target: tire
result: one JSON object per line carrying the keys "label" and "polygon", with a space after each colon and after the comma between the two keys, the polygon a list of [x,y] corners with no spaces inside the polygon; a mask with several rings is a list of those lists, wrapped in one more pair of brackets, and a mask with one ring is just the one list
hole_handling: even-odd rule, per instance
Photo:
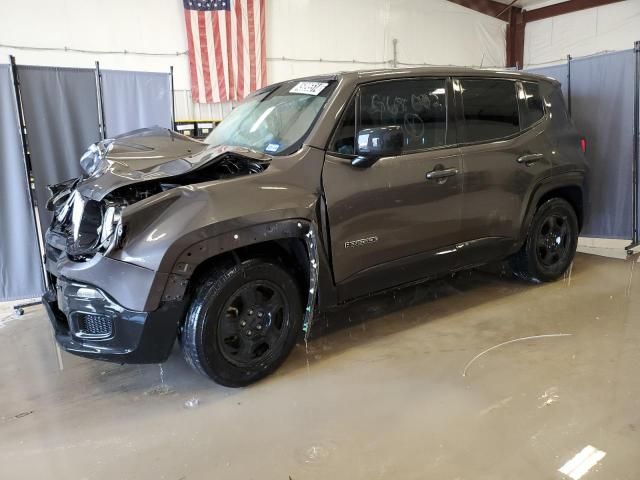
{"label": "tire", "polygon": [[510,264],[516,276],[529,281],[546,282],[553,281],[562,276],[574,259],[579,231],[578,220],[574,209],[566,200],[559,198],[552,198],[540,205],[534,215],[525,242],[520,251],[510,258]]}
{"label": "tire", "polygon": [[302,327],[303,315],[300,290],[293,276],[279,265],[269,260],[252,259],[229,267],[216,267],[197,284],[180,334],[184,358],[193,368],[218,383],[228,387],[242,387],[258,381],[273,372],[286,358],[295,344],[297,336]]}

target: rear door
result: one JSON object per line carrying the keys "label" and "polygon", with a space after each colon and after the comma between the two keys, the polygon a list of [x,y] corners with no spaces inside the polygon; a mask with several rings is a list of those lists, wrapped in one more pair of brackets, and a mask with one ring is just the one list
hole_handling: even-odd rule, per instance
{"label": "rear door", "polygon": [[464,196],[462,212],[462,233],[465,243],[461,250],[466,264],[480,263],[506,254],[519,236],[529,197],[537,182],[550,173],[552,150],[544,133],[544,109],[537,84],[528,82],[523,85],[518,81],[510,79],[476,78],[455,78],[454,87],[458,101],[462,143],[460,149],[462,156],[464,176]]}
{"label": "rear door", "polygon": [[[455,128],[452,121],[452,110],[447,108],[447,99],[453,97],[450,82],[445,78],[424,78],[386,81],[363,85],[352,100],[339,124],[327,154],[323,172],[323,184],[330,223],[332,261],[336,283],[343,286],[343,297],[352,297],[427,276],[434,271],[455,267],[455,249],[447,248],[459,241],[462,200],[461,159],[455,144]],[[366,128],[401,125],[406,139],[402,155],[380,159],[368,168],[353,168],[355,132]],[[436,179],[427,179],[428,173],[445,170],[447,175]]]}

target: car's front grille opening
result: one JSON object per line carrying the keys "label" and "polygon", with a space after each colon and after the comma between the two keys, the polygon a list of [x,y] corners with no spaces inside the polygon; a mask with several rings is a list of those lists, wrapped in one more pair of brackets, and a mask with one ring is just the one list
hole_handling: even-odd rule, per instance
{"label": "car's front grille opening", "polygon": [[80,313],[78,316],[78,330],[77,334],[80,336],[107,337],[111,336],[113,329],[113,322],[111,318],[105,315]]}

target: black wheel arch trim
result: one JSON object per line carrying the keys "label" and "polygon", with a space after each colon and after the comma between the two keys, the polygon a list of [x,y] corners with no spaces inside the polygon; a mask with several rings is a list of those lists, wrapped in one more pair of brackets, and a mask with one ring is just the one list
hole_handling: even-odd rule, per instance
{"label": "black wheel arch trim", "polygon": [[[564,188],[571,187],[579,188],[582,196],[583,208],[584,210],[584,191],[585,173],[578,171],[568,172],[548,177],[536,184],[529,196],[526,210],[524,212],[521,224],[520,235],[518,239],[518,250],[526,240],[529,230],[531,222],[535,214],[536,208],[539,202],[544,196],[550,192]],[[579,216],[585,212],[575,212]]]}
{"label": "black wheel arch trim", "polygon": [[183,300],[189,281],[199,265],[219,255],[232,252],[237,249],[265,242],[295,238],[304,241],[309,265],[309,290],[305,313],[305,329],[309,326],[317,304],[322,310],[335,304],[337,296],[329,262],[324,245],[324,228],[312,220],[301,218],[291,218],[244,227],[202,239],[185,249],[175,259],[159,301]]}

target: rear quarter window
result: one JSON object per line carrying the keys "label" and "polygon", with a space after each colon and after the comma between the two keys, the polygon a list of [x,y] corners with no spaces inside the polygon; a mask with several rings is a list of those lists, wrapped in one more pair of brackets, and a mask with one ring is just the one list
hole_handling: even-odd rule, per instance
{"label": "rear quarter window", "polygon": [[520,123],[522,128],[525,129],[539,121],[544,115],[544,110],[543,101],[540,92],[539,84],[532,82],[522,82],[522,89],[521,96],[522,100],[520,112]]}

